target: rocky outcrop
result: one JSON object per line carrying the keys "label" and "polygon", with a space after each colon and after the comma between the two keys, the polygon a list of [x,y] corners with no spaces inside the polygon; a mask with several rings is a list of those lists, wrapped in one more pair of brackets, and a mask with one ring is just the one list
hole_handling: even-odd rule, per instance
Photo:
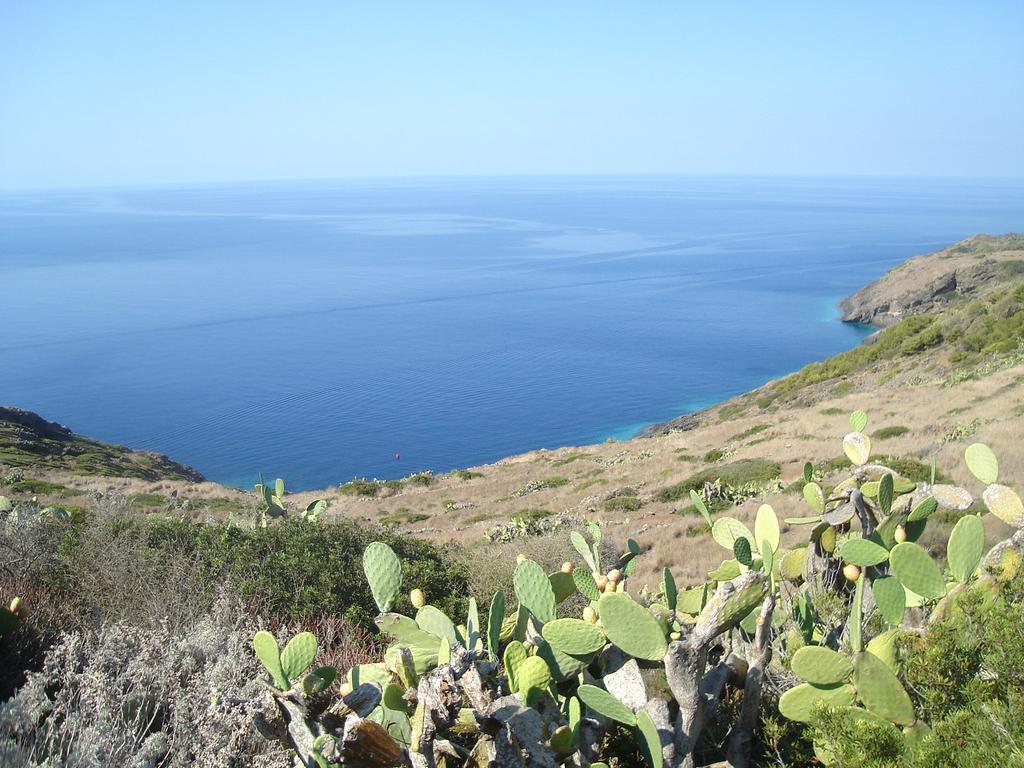
{"label": "rocky outcrop", "polygon": [[1024,236],[1011,234],[999,237],[975,236],[941,251],[913,257],[841,302],[840,306],[843,321],[886,326],[911,315],[938,312],[949,302],[962,298],[980,295],[997,286],[1005,276],[1024,265]]}
{"label": "rocky outcrop", "polygon": [[75,474],[141,478],[148,481],[167,480],[205,481],[203,475],[191,467],[178,463],[159,453],[135,450],[106,443],[76,434],[65,426],[47,420],[32,411],[10,407],[0,407],[0,464],[29,469],[33,468],[69,472]]}

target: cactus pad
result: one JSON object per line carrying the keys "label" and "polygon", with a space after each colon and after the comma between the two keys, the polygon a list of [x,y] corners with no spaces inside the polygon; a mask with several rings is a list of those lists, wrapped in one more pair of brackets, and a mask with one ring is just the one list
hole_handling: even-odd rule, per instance
{"label": "cactus pad", "polygon": [[734,518],[728,517],[722,517],[715,521],[712,530],[712,536],[719,545],[732,552],[736,539],[745,538],[749,541],[754,541],[753,535],[747,526]]}
{"label": "cactus pad", "polygon": [[678,602],[678,589],[674,578],[669,568],[665,567],[663,570],[662,579],[663,584],[662,588],[666,603],[670,610],[676,610]]}
{"label": "cactus pad", "polygon": [[762,556],[761,569],[768,577],[774,579],[775,574],[778,570],[776,561],[775,552],[770,542],[766,539],[761,542],[761,552]]}
{"label": "cactus pad", "polygon": [[1014,490],[1006,486],[997,484],[991,484],[984,490],[983,497],[984,503],[991,513],[1009,525],[1017,527],[1024,527],[1024,504]]}
{"label": "cactus pad", "polygon": [[708,589],[706,585],[694,587],[686,589],[679,595],[677,602],[677,610],[681,612],[693,615],[699,614],[703,608]]}
{"label": "cactus pad", "polygon": [[803,683],[788,690],[780,697],[778,705],[779,712],[788,719],[800,722],[809,722],[813,719],[815,707],[820,703],[832,707],[843,707],[852,705],[855,697],[855,688],[849,684],[838,684],[830,686],[816,686],[810,683]]}
{"label": "cactus pad", "polygon": [[734,541],[733,548],[733,553],[737,561],[742,565],[747,567],[751,566],[753,561],[751,544],[749,539],[745,538],[738,538]]}
{"label": "cactus pad", "polygon": [[882,576],[873,580],[871,584],[872,593],[879,611],[887,623],[897,625],[902,623],[906,605],[906,593],[898,579],[892,576]]}
{"label": "cactus pad", "polygon": [[908,516],[908,522],[915,522],[928,519],[938,508],[938,503],[934,496],[928,496],[915,506]]}
{"label": "cactus pad", "polygon": [[854,670],[853,677],[858,697],[868,710],[888,721],[908,726],[916,717],[913,705],[902,684],[889,667],[880,659],[869,652],[858,654],[854,660]]}
{"label": "cactus pad", "polygon": [[560,651],[572,655],[583,655],[595,653],[604,647],[606,640],[603,632],[595,625],[578,619],[565,618],[546,623],[542,630],[542,634],[545,640]]}
{"label": "cactus pad", "polygon": [[558,683],[577,677],[593,660],[595,654],[573,655],[565,653],[544,640],[538,644],[536,655],[546,662],[553,677]]}
{"label": "cactus pad", "polygon": [[632,711],[604,689],[588,684],[580,685],[576,693],[580,699],[588,708],[605,717],[630,726],[636,726],[636,717]]}
{"label": "cactus pad", "polygon": [[739,562],[735,559],[731,559],[722,562],[718,568],[713,571],[709,572],[708,577],[713,581],[729,581],[739,576],[741,572]]}
{"label": "cactus pad", "polygon": [[816,512],[820,514],[824,511],[825,501],[823,490],[817,482],[808,482],[803,487],[803,497],[808,505]]}
{"label": "cactus pad", "polygon": [[663,749],[659,732],[652,718],[645,708],[636,712],[638,743],[648,768],[664,768]]}
{"label": "cactus pad", "polygon": [[870,456],[871,446],[870,438],[857,430],[846,435],[843,440],[843,446],[844,452],[853,465],[860,466],[866,464]]}
{"label": "cactus pad", "polygon": [[541,658],[537,656],[530,656],[520,663],[516,672],[516,680],[519,692],[525,704],[530,705],[540,693],[546,691],[551,682],[551,673],[547,663]]}
{"label": "cactus pad", "polygon": [[828,686],[846,681],[850,676],[853,670],[852,662],[844,656],[828,648],[819,646],[804,646],[795,653],[791,661],[791,671],[806,681],[818,686]]}
{"label": "cactus pad", "polygon": [[572,576],[575,585],[578,592],[591,601],[597,601],[600,597],[601,592],[597,589],[593,574],[582,568],[577,568],[572,571]]}
{"label": "cactus pad", "polygon": [[572,574],[566,573],[560,571],[550,574],[549,579],[555,598],[556,604],[560,604],[569,597],[576,593],[577,589]]}
{"label": "cactus pad", "polygon": [[428,604],[418,610],[416,616],[416,622],[420,629],[446,640],[450,643],[459,641],[458,635],[452,620],[438,608]]}
{"label": "cactus pad", "polygon": [[349,685],[353,690],[368,682],[372,682],[382,686],[382,688],[391,682],[392,677],[385,663],[371,663],[369,664],[356,665],[351,668],[346,675],[346,679]]}
{"label": "cactus pad", "polygon": [[327,690],[335,681],[337,677],[337,670],[329,666],[320,667],[313,671],[304,678],[302,684],[303,690],[306,696],[312,696]]}
{"label": "cactus pad", "polygon": [[492,599],[488,615],[487,644],[489,654],[492,659],[496,659],[500,643],[501,627],[504,620],[504,606],[505,600],[503,591],[497,591]]}
{"label": "cactus pad", "polygon": [[767,540],[773,552],[779,549],[781,534],[777,515],[772,507],[767,504],[762,504],[758,509],[755,517],[754,530],[755,538],[751,541],[760,547],[761,543]]}
{"label": "cactus pad", "polygon": [[302,632],[291,638],[282,651],[280,657],[281,668],[286,678],[290,681],[298,679],[312,664],[317,652],[317,639],[311,632]]}
{"label": "cactus pad", "polygon": [[624,592],[602,594],[597,608],[609,640],[624,652],[639,659],[652,660],[660,660],[664,657],[667,647],[665,635],[659,622],[647,609],[636,602]]}
{"label": "cactus pad", "polygon": [[974,574],[984,553],[985,541],[985,529],[980,517],[973,515],[966,515],[959,520],[954,527],[949,537],[947,548],[947,560],[950,571],[957,580],[963,583],[967,582]]}
{"label": "cactus pad", "polygon": [[389,635],[400,643],[410,645],[432,645],[436,643],[436,637],[423,629],[412,619],[403,615],[394,613],[386,613],[378,616],[375,621],[380,630]]}
{"label": "cactus pad", "polygon": [[965,460],[969,470],[979,481],[987,485],[997,482],[999,467],[997,457],[987,445],[980,443],[974,443],[965,449]]}
{"label": "cactus pad", "polygon": [[570,533],[571,543],[584,560],[591,572],[597,572],[597,566],[590,548],[584,537],[577,530]]}
{"label": "cactus pad", "polygon": [[958,486],[943,484],[929,486],[930,492],[940,506],[959,511],[963,511],[969,508],[973,502],[971,494],[965,489]]}
{"label": "cactus pad", "polygon": [[894,673],[897,669],[896,646],[896,641],[900,633],[900,629],[892,629],[875,636],[867,645],[867,651],[875,656],[885,663]]}
{"label": "cactus pad", "polygon": [[517,675],[519,667],[528,658],[528,654],[523,643],[517,640],[513,640],[506,646],[503,657],[503,664],[505,672],[509,682],[509,688],[514,691],[518,691],[518,679]]}
{"label": "cactus pad", "polygon": [[752,571],[735,580],[730,591],[724,593],[721,586],[710,598],[702,611],[698,622],[709,618],[721,611],[719,621],[727,629],[736,625],[757,606],[761,603],[767,591],[767,583],[762,575]]}
{"label": "cactus pad", "polygon": [[849,417],[849,423],[853,432],[863,432],[867,425],[868,421],[868,414],[862,410],[854,410]]}
{"label": "cactus pad", "polygon": [[941,573],[926,551],[916,543],[904,542],[896,545],[890,553],[890,563],[895,576],[905,588],[926,599],[938,599],[946,592],[946,585]]}
{"label": "cactus pad", "polygon": [[562,725],[557,728],[550,738],[550,744],[552,749],[557,753],[561,755],[568,754],[573,751],[574,743],[574,737],[573,732],[568,725]]}
{"label": "cactus pad", "polygon": [[883,515],[889,515],[894,497],[894,486],[892,474],[885,474],[879,482],[879,485],[877,498],[880,510]]}
{"label": "cactus pad", "polygon": [[806,565],[808,551],[806,547],[801,547],[788,552],[782,557],[780,565],[780,573],[783,579],[790,581],[796,581],[803,577]]}
{"label": "cactus pad", "polygon": [[257,657],[269,673],[276,687],[282,690],[288,690],[290,686],[289,682],[282,669],[280,657],[280,649],[276,640],[270,632],[260,631],[253,636],[253,647]]}
{"label": "cactus pad", "polygon": [[821,517],[822,520],[831,526],[841,526],[850,521],[856,512],[853,502],[847,502],[836,506],[830,510],[826,511]]}
{"label": "cactus pad", "polygon": [[708,524],[710,527],[712,524],[712,519],[709,511],[702,497],[698,494],[696,490],[691,489],[689,492],[691,502]]}
{"label": "cactus pad", "polygon": [[381,542],[373,542],[366,549],[363,555],[363,568],[376,604],[382,613],[389,611],[395,599],[401,590],[402,574],[401,564],[397,556],[389,546]]}
{"label": "cactus pad", "polygon": [[521,605],[525,607],[539,623],[545,623],[554,619],[556,614],[556,604],[555,595],[548,577],[540,565],[528,558],[519,563],[514,573],[513,581],[515,593]]}
{"label": "cactus pad", "polygon": [[838,549],[838,553],[845,562],[861,567],[873,566],[883,562],[889,558],[889,552],[886,548],[872,540],[860,538],[852,538],[844,541]]}

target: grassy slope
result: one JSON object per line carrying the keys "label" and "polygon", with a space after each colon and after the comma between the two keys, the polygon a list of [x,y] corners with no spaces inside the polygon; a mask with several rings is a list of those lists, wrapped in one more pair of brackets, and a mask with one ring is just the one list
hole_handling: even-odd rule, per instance
{"label": "grassy slope", "polygon": [[[697,475],[730,477],[730,484],[762,489],[762,494],[739,505],[730,513],[749,522],[761,501],[770,502],[783,517],[807,514],[799,494],[785,487],[801,475],[805,460],[818,464],[826,479],[833,469],[850,411],[861,407],[871,415],[868,433],[879,433],[873,451],[927,464],[934,459],[940,471],[977,493],[981,490],[962,467],[962,451],[972,441],[989,443],[1000,457],[1003,477],[1011,484],[1024,485],[1024,447],[1019,438],[1024,405],[1024,357],[1018,347],[1024,332],[1024,241],[1019,235],[1000,238],[973,238],[936,254],[916,258],[912,268],[899,268],[855,296],[859,310],[888,303],[892,325],[862,346],[668,426],[655,436],[616,443],[535,451],[467,471],[373,488],[374,496],[360,494],[355,487],[294,495],[295,508],[318,496],[332,502],[326,517],[397,523],[399,531],[465,546],[479,546],[485,531],[516,516],[543,517],[545,513],[605,518],[612,538],[633,537],[653,553],[641,559],[640,581],[653,578],[660,567],[671,565],[678,578],[697,580],[725,554],[706,534],[683,493]],[[167,478],[156,481],[85,478],[52,468],[32,473],[73,488],[100,490],[113,486],[124,494],[155,494],[154,499],[190,498],[197,513],[217,515],[246,503],[241,494],[210,483],[190,484]],[[933,287],[949,285],[949,274],[961,276],[954,289],[936,292]]]}

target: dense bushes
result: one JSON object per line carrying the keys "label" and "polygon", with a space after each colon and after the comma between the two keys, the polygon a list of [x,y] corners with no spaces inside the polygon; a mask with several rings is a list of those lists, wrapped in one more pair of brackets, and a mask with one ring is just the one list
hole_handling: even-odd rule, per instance
{"label": "dense bushes", "polygon": [[799,371],[783,379],[772,386],[772,393],[776,395],[789,395],[808,385],[849,374],[873,362],[914,354],[941,343],[943,336],[934,317],[918,315],[906,318],[880,332],[872,343],[867,343],[823,361],[810,364]]}
{"label": "dense bushes", "polygon": [[780,477],[782,467],[776,462],[765,459],[743,459],[701,471],[676,484],[660,489],[655,495],[655,500],[661,502],[670,502],[688,498],[691,490],[700,490],[706,482],[719,481],[733,488],[740,488],[747,485],[768,483]]}
{"label": "dense bushes", "polygon": [[892,729],[853,719],[839,710],[825,713],[815,729],[817,738],[827,744],[836,757],[835,764],[848,768],[974,768],[978,766],[1024,766],[1024,703],[1024,635],[1019,631],[1024,617],[1024,575],[1019,574],[994,594],[990,583],[975,586],[960,594],[946,617],[929,625],[927,633],[905,635],[902,644],[899,667],[923,720],[930,723],[933,735],[924,737],[915,749]]}
{"label": "dense bushes", "polygon": [[[142,520],[124,515],[102,520],[90,518],[69,525],[60,547],[60,566],[46,576],[50,582],[74,593],[76,586],[96,586],[80,595],[84,602],[96,602],[109,613],[114,608],[99,581],[106,585],[111,579],[95,576],[97,561],[106,563],[104,570],[126,585],[143,580],[175,583],[178,603],[182,589],[192,590],[203,611],[212,601],[219,585],[228,584],[247,604],[263,615],[302,619],[338,614],[359,626],[370,627],[376,611],[369,590],[361,577],[361,555],[368,542],[378,539],[389,542],[409,564],[410,572],[434,601],[456,612],[467,593],[467,570],[426,541],[384,533],[350,523],[323,524],[291,518],[266,528],[249,529],[218,523],[198,523],[188,520],[157,517]],[[109,552],[117,553],[116,561],[109,561]]]}

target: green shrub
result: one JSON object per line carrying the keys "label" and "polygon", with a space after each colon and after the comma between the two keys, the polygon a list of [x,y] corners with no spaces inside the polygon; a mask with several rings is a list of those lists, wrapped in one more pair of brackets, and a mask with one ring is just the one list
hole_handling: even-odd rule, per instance
{"label": "green shrub", "polygon": [[639,510],[642,505],[641,501],[636,497],[632,495],[620,495],[607,500],[603,504],[604,509],[608,511],[625,511],[629,512]]}
{"label": "green shrub", "polygon": [[57,495],[65,497],[72,497],[81,495],[85,492],[75,489],[69,488],[61,484],[34,478],[25,478],[10,484],[11,490],[27,494],[40,495]]}
{"label": "green shrub", "polygon": [[673,502],[689,497],[690,490],[700,490],[705,483],[720,480],[727,485],[735,488],[749,484],[764,483],[778,479],[782,470],[778,463],[767,459],[742,459],[717,467],[706,469],[691,476],[679,483],[660,489],[655,495],[655,499],[660,502]]}
{"label": "green shrub", "polygon": [[[115,517],[95,524],[86,520],[68,530],[61,545],[62,562],[50,581],[75,594],[82,569],[95,569],[96,547],[116,550],[141,563],[152,559],[184,565],[208,587],[204,600],[212,602],[217,586],[225,584],[260,612],[290,620],[339,615],[363,628],[372,628],[377,610],[361,572],[362,551],[373,540],[387,541],[408,565],[408,587],[418,586],[454,613],[464,610],[462,603],[467,591],[467,571],[434,546],[419,539],[388,533],[346,522],[325,524],[288,518],[266,528],[247,529],[220,523],[199,523],[184,519]],[[78,596],[86,603],[91,602],[89,593]],[[130,570],[130,563],[118,563],[118,567]]]}
{"label": "green shrub", "polygon": [[832,710],[815,726],[816,735],[836,753],[836,765],[879,768],[973,768],[977,766],[1020,765],[1024,760],[1024,673],[1020,660],[1024,655],[1024,634],[1020,633],[1021,607],[1024,596],[1024,575],[1020,574],[1002,587],[994,599],[990,585],[971,587],[955,598],[955,610],[930,625],[926,634],[905,634],[902,644],[900,670],[922,719],[931,724],[932,735],[925,738],[917,749],[908,748],[891,728],[872,727],[843,716],[842,711]]}
{"label": "green shrub", "polygon": [[139,507],[164,507],[167,503],[167,499],[163,495],[155,493],[139,494],[129,497],[129,503],[134,506]]}
{"label": "green shrub", "polygon": [[730,437],[727,441],[729,443],[745,439],[764,431],[770,428],[771,424],[758,424],[752,426],[745,430]]}
{"label": "green shrub", "polygon": [[725,457],[727,452],[722,449],[712,449],[706,453],[703,457],[704,462],[709,463],[713,463],[718,461]]}
{"label": "green shrub", "polygon": [[389,525],[393,526],[398,525],[419,522],[429,519],[431,515],[422,513],[415,513],[405,508],[400,508],[393,513],[381,516],[378,520],[382,525]]}
{"label": "green shrub", "polygon": [[354,478],[354,479],[339,486],[339,491],[344,495],[364,496],[371,497],[376,496],[382,484],[378,481],[374,480],[372,481],[365,478]]}
{"label": "green shrub", "polygon": [[[850,374],[874,362],[917,353],[942,341],[942,336],[938,329],[931,329],[936,319],[930,316],[919,315],[906,318],[880,332],[872,343],[867,343],[823,361],[810,364],[799,371],[781,380],[772,386],[772,392],[777,396],[788,396],[809,385]],[[851,382],[841,382],[845,385],[843,393],[837,385],[836,394],[844,394],[852,388]]]}
{"label": "green shrub", "polygon": [[872,439],[881,440],[888,439],[905,435],[911,431],[908,427],[900,425],[895,425],[893,426],[885,427],[875,431],[872,435]]}
{"label": "green shrub", "polygon": [[538,491],[561,487],[569,483],[569,479],[562,476],[553,476],[532,481],[526,485],[514,491],[511,495],[513,497],[520,497]]}
{"label": "green shrub", "polygon": [[584,458],[589,458],[593,454],[583,451],[572,451],[564,456],[552,462],[552,466],[564,466]]}
{"label": "green shrub", "polygon": [[524,508],[519,510],[513,515],[513,519],[518,519],[529,522],[538,520],[550,517],[553,513],[549,510],[542,508]]}
{"label": "green shrub", "polygon": [[745,403],[737,403],[726,405],[720,408],[718,413],[720,421],[728,421],[736,418],[748,409],[748,405]]}

